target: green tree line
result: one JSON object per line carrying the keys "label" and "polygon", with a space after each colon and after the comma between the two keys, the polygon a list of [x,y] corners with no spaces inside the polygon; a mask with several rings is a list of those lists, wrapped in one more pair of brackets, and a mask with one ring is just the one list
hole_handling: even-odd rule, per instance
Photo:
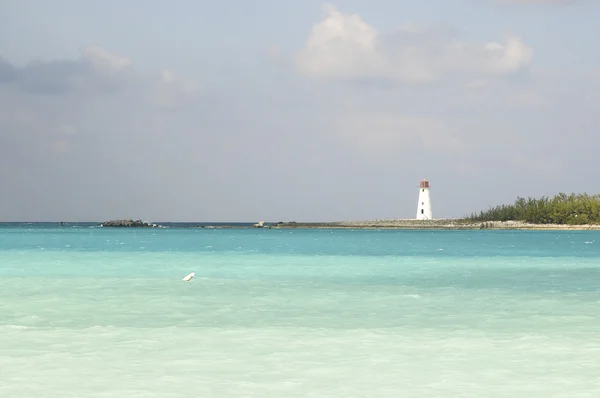
{"label": "green tree line", "polygon": [[600,224],[600,195],[576,194],[570,194],[561,193],[551,198],[545,196],[539,199],[518,197],[514,204],[508,205],[501,205],[492,207],[486,211],[471,214],[464,219],[475,222],[496,221],[519,221],[538,224],[568,224],[572,225],[593,224]]}

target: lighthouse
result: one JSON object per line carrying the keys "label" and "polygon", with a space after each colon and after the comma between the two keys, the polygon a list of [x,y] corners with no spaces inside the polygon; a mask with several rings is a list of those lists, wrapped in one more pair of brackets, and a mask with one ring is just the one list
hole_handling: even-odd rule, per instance
{"label": "lighthouse", "polygon": [[430,188],[429,181],[425,179],[420,182],[419,187],[418,206],[416,220],[427,220],[432,219],[432,212],[430,196]]}

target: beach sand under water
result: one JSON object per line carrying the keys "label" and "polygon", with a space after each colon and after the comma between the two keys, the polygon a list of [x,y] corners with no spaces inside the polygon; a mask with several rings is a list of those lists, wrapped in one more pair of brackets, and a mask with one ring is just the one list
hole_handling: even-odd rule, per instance
{"label": "beach sand under water", "polygon": [[[23,225],[0,228],[0,397],[494,397],[600,397],[600,232],[590,231],[402,231],[303,229],[116,229],[81,226],[58,228]],[[190,271],[196,274],[190,282],[181,281]]]}

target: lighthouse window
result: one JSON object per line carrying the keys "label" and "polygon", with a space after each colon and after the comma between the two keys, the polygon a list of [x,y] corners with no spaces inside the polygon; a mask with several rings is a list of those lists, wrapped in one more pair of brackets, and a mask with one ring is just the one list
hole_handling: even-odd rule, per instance
{"label": "lighthouse window", "polygon": [[422,202],[422,205],[424,205],[424,202]]}
{"label": "lighthouse window", "polygon": [[422,192],[424,192],[424,189],[422,189]]}
{"label": "lighthouse window", "polygon": [[424,214],[424,209],[421,209],[421,214]]}

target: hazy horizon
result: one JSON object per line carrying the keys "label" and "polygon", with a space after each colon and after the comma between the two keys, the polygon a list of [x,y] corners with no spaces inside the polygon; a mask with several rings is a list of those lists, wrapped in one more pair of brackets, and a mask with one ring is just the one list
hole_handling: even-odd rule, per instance
{"label": "hazy horizon", "polygon": [[105,2],[5,0],[0,8],[0,221],[84,222],[127,218],[181,222],[331,221],[346,220],[410,219],[416,216],[419,180],[430,179],[433,218],[458,218],[496,205],[513,203],[517,197],[551,196],[560,192],[599,193],[596,149],[600,143],[600,50],[593,39],[600,34],[594,15],[600,15],[600,3],[583,0],[432,0],[424,1],[358,0],[286,2],[199,2],[183,0],[176,4],[154,1]]}

